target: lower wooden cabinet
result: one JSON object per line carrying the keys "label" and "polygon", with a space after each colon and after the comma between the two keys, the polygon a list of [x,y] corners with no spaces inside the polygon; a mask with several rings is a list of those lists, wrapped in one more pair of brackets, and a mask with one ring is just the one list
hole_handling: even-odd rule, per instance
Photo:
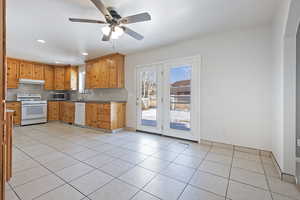
{"label": "lower wooden cabinet", "polygon": [[59,119],[64,122],[67,123],[73,124],[74,123],[75,113],[75,103],[71,102],[60,102],[60,115]]}
{"label": "lower wooden cabinet", "polygon": [[125,126],[125,103],[120,103],[112,102],[104,104],[100,103],[86,103],[86,125],[91,127],[105,129],[110,130],[114,130],[122,128]]}
{"label": "lower wooden cabinet", "polygon": [[60,102],[58,101],[49,101],[48,104],[48,109],[47,113],[48,117],[48,121],[50,121],[59,120],[60,110]]}
{"label": "lower wooden cabinet", "polygon": [[14,110],[15,112],[14,111],[13,124],[16,125],[20,125],[21,123],[21,106],[20,102],[7,102],[6,104],[6,108],[10,110]]}
{"label": "lower wooden cabinet", "polygon": [[[85,125],[88,127],[105,129],[110,131],[126,127],[125,126],[125,113],[126,103],[110,102],[112,103],[85,103]],[[66,123],[74,124],[75,116],[75,103],[68,101],[48,101],[48,120],[59,120]]]}
{"label": "lower wooden cabinet", "polygon": [[4,143],[5,167],[5,177],[6,181],[9,181],[11,179],[12,175],[12,146],[13,146],[12,142],[13,124],[13,112],[6,112],[6,131]]}

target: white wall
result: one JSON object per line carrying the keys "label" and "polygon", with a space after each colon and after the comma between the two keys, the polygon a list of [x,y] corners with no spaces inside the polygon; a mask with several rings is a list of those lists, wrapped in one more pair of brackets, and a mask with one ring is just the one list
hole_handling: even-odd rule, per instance
{"label": "white wall", "polygon": [[283,73],[284,43],[284,37],[287,20],[288,16],[289,8],[289,1],[282,1],[279,7],[278,12],[274,20],[273,27],[273,49],[274,65],[273,80],[274,84],[273,90],[274,94],[273,103],[273,121],[274,127],[273,125],[272,146],[272,151],[281,169],[283,168],[284,158],[283,154],[284,150],[283,151],[284,146],[283,141],[284,143],[283,119]]}
{"label": "white wall", "polygon": [[273,91],[272,46],[271,27],[260,27],[251,29],[234,31],[191,40],[168,46],[126,56],[125,69],[126,79],[126,87],[128,91],[127,118],[127,127],[136,128],[136,95],[135,93],[136,89],[135,66],[141,64],[147,64],[168,59],[197,55],[203,56],[203,63],[200,80],[201,83],[200,92],[201,99],[200,104],[201,108],[200,127],[201,138],[221,142],[268,150],[272,150],[272,107]]}

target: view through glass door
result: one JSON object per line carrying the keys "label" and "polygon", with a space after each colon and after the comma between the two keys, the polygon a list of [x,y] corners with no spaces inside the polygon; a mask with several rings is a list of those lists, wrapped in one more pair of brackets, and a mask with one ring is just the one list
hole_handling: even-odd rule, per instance
{"label": "view through glass door", "polygon": [[192,140],[198,140],[198,125],[196,121],[200,117],[197,117],[197,111],[200,105],[198,102],[198,107],[196,106],[198,99],[199,87],[197,91],[197,86],[199,83],[199,75],[197,78],[197,62],[193,59],[182,59],[184,60],[173,62],[166,62],[159,65],[149,65],[145,67],[139,67],[137,75],[138,80],[137,103],[138,130],[156,133],[174,137]]}

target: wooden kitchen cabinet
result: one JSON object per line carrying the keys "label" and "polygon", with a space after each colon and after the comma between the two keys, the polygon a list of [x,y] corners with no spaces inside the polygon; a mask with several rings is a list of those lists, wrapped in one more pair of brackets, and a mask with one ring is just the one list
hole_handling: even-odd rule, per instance
{"label": "wooden kitchen cabinet", "polygon": [[109,55],[94,59],[86,62],[86,88],[124,88],[124,56],[120,54],[113,54]]}
{"label": "wooden kitchen cabinet", "polygon": [[19,78],[22,79],[33,79],[33,76],[34,64],[30,62],[25,61],[21,61],[19,65]]}
{"label": "wooden kitchen cabinet", "polygon": [[14,59],[7,58],[7,88],[18,88],[19,72],[19,61]]}
{"label": "wooden kitchen cabinet", "polygon": [[59,117],[62,122],[63,120],[63,122],[72,124],[74,123],[75,113],[75,103],[71,102],[60,102],[60,117]]}
{"label": "wooden kitchen cabinet", "polygon": [[120,103],[113,102],[109,103],[86,103],[86,125],[95,128],[99,128],[109,130],[114,130],[122,128],[126,127],[125,126],[125,103]]}
{"label": "wooden kitchen cabinet", "polygon": [[65,68],[65,90],[70,90],[74,91],[77,90],[78,80],[78,67],[72,66],[68,66],[66,67]]}
{"label": "wooden kitchen cabinet", "polygon": [[9,181],[11,179],[12,175],[12,149],[13,145],[12,142],[13,124],[13,112],[6,112],[6,131],[4,144],[5,154],[5,165],[6,171],[5,175],[6,181]]}
{"label": "wooden kitchen cabinet", "polygon": [[44,76],[45,82],[44,89],[47,90],[54,90],[54,67],[52,66],[48,66],[48,65],[44,67]]}
{"label": "wooden kitchen cabinet", "polygon": [[93,103],[86,103],[86,108],[85,106],[86,111],[86,115],[85,117],[86,121],[86,125],[90,127],[97,128],[99,127],[98,123],[100,123],[99,120],[99,115],[100,109],[99,104]]}
{"label": "wooden kitchen cabinet", "polygon": [[6,108],[12,110],[16,111],[14,113],[13,121],[14,125],[20,125],[21,123],[21,106],[20,102],[7,102],[6,104]]}
{"label": "wooden kitchen cabinet", "polygon": [[57,90],[65,90],[65,69],[64,67],[60,67],[56,66],[54,69],[54,89]]}
{"label": "wooden kitchen cabinet", "polygon": [[60,102],[58,101],[49,101],[48,104],[48,111],[47,109],[48,121],[50,121],[59,120],[60,110]]}
{"label": "wooden kitchen cabinet", "polygon": [[35,63],[33,67],[33,75],[32,79],[37,80],[44,80],[44,66],[43,64]]}

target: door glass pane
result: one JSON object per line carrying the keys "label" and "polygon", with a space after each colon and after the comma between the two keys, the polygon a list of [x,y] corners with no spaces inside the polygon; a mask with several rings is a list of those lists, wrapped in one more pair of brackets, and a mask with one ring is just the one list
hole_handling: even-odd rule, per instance
{"label": "door glass pane", "polygon": [[141,110],[141,121],[143,126],[149,126],[156,127],[157,125],[157,80],[156,73],[152,71],[146,71],[141,73],[141,79],[142,83],[141,88]]}
{"label": "door glass pane", "polygon": [[190,119],[191,97],[191,77],[192,67],[188,66],[180,66],[182,67],[178,67],[172,68],[170,70],[170,128],[179,130],[190,131],[191,127]]}

